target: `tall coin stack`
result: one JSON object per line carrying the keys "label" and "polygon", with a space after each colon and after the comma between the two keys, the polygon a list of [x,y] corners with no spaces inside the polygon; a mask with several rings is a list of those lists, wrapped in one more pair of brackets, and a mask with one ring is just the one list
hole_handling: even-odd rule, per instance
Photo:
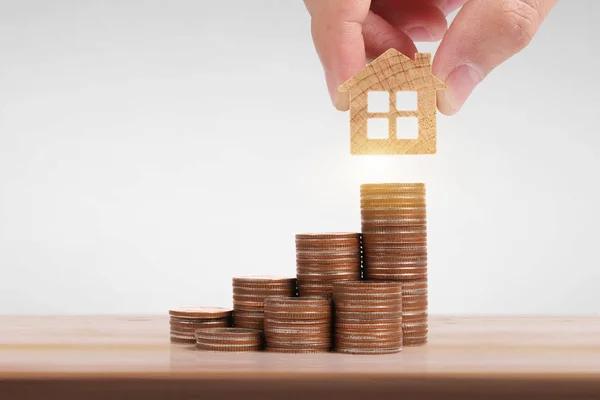
{"label": "tall coin stack", "polygon": [[296,265],[298,292],[300,296],[331,296],[334,282],[343,281],[355,281],[361,279],[361,246],[359,233],[307,233],[296,235]]}
{"label": "tall coin stack", "polygon": [[332,347],[332,302],[330,298],[316,297],[286,297],[274,298],[266,298],[264,305],[264,336],[267,351],[287,353],[313,353],[330,351]]}
{"label": "tall coin stack", "polygon": [[[425,189],[424,183],[383,183],[379,184],[364,184],[360,186],[363,257],[363,271],[365,280],[401,281],[409,287],[419,281],[418,288],[427,287],[427,235]],[[421,345],[427,343],[427,321],[428,311],[427,292],[416,297],[406,297],[404,315],[404,345]],[[419,328],[418,332],[410,332],[415,327]]]}
{"label": "tall coin stack", "polygon": [[334,284],[333,295],[335,310],[335,350],[342,353],[365,354],[384,354],[401,352],[403,345],[402,320],[402,282],[364,281],[357,282],[338,282]]}
{"label": "tall coin stack", "polygon": [[177,308],[169,310],[170,322],[170,332],[171,342],[176,343],[187,343],[191,344],[196,343],[195,330],[205,328],[215,328],[230,327],[232,324],[232,315],[233,311],[228,309],[215,307],[185,307],[183,308]]}
{"label": "tall coin stack", "polygon": [[264,315],[263,311],[265,298],[270,297],[292,297],[296,295],[296,278],[272,276],[258,276],[234,277],[232,281],[233,285],[233,309],[234,313],[233,322],[235,327],[259,330],[263,330],[263,325]]}

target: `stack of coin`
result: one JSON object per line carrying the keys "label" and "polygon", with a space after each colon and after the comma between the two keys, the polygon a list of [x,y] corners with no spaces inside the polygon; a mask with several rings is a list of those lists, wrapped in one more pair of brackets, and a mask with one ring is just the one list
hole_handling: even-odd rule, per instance
{"label": "stack of coin", "polygon": [[355,281],[361,279],[361,245],[359,233],[307,233],[296,235],[296,257],[298,290],[299,296],[331,296],[334,281]]}
{"label": "stack of coin", "polygon": [[[427,250],[426,195],[425,185],[421,183],[381,183],[379,184],[364,184],[360,186],[361,204],[361,213],[364,279],[371,280],[400,281],[409,285],[411,281],[427,282]],[[413,316],[425,328],[422,332],[425,338],[419,341],[426,341],[427,331],[427,302],[421,298],[415,299],[407,298],[405,316]],[[409,340],[406,332],[404,346],[416,344],[414,340]],[[409,332],[409,324],[404,331]]]}
{"label": "stack of coin", "polygon": [[273,276],[260,276],[233,277],[233,283],[234,326],[242,328],[262,330],[264,316],[263,311],[264,299],[268,297],[292,297],[296,295],[296,278]]}
{"label": "stack of coin", "polygon": [[409,280],[403,282],[403,340],[405,346],[415,346],[427,344],[428,324],[428,286],[426,278],[421,280]]}
{"label": "stack of coin", "polygon": [[368,281],[359,281],[357,282],[335,282],[333,292],[333,298],[335,310],[335,348],[336,352],[359,354],[384,354],[401,352],[403,345],[402,318],[402,282]]}
{"label": "stack of coin", "polygon": [[331,350],[332,344],[332,303],[330,297],[285,297],[275,298],[265,298],[264,307],[264,336],[267,351],[289,353],[306,353],[325,352]]}
{"label": "stack of coin", "polygon": [[228,328],[214,328],[200,329],[195,332],[196,346],[197,350],[224,352],[240,352],[257,351],[261,350],[263,345],[262,332],[258,330],[230,327]]}
{"label": "stack of coin", "polygon": [[170,335],[172,343],[188,343],[192,344],[196,342],[195,333],[196,329],[209,328],[213,328],[228,327],[232,325],[232,315],[233,311],[229,309],[213,307],[185,307],[183,308],[177,308],[169,310],[170,320]]}

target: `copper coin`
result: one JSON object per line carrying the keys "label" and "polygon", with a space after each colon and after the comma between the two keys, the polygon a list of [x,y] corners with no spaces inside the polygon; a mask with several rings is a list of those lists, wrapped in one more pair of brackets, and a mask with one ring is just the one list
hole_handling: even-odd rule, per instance
{"label": "copper coin", "polygon": [[320,320],[316,323],[310,320],[303,320],[304,324],[300,324],[295,320],[290,321],[266,319],[264,321],[264,330],[272,331],[291,332],[322,332],[331,330],[333,325],[331,317],[324,322]]}
{"label": "copper coin", "polygon": [[423,337],[421,338],[409,338],[403,339],[403,345],[407,347],[418,346],[426,345],[428,341],[428,337]]}
{"label": "copper coin", "polygon": [[232,278],[232,282],[235,284],[240,283],[244,284],[245,283],[262,283],[275,284],[279,283],[284,284],[290,283],[295,278],[287,276],[267,275],[247,275],[245,276],[237,276]]}
{"label": "copper coin", "polygon": [[385,227],[396,226],[404,226],[423,225],[427,223],[426,218],[402,217],[397,217],[393,219],[363,219],[360,224],[369,227],[377,227],[381,226]]}
{"label": "copper coin", "polygon": [[181,327],[209,326],[216,326],[214,327],[226,326],[231,323],[232,318],[230,316],[226,318],[217,319],[211,320],[203,319],[199,320],[195,320],[175,319],[171,318],[168,324],[172,327],[180,326]]}
{"label": "copper coin", "polygon": [[358,291],[360,292],[364,291],[375,292],[383,292],[387,293],[392,292],[401,292],[402,284],[397,282],[380,282],[358,281],[351,281],[347,282],[336,282],[334,286],[337,292],[351,292],[353,293]]}
{"label": "copper coin", "polygon": [[311,320],[320,320],[332,316],[332,311],[322,312],[313,312],[307,311],[305,312],[265,312],[265,316],[271,319],[288,320],[296,320],[300,319]]}
{"label": "copper coin", "polygon": [[361,209],[361,221],[364,222],[372,220],[386,220],[398,218],[416,218],[426,220],[427,216],[426,208],[422,207],[405,207],[407,208],[385,209]]}
{"label": "copper coin", "polygon": [[203,344],[196,344],[196,349],[201,351],[220,352],[254,352],[262,350],[262,346],[218,346]]}
{"label": "copper coin", "polygon": [[358,280],[360,277],[360,269],[355,271],[339,273],[298,273],[298,280],[305,282],[313,281],[318,282],[326,281],[328,282],[332,281],[345,280]]}
{"label": "copper coin", "polygon": [[[398,236],[402,237],[406,239],[411,238],[415,239],[418,238],[425,240],[427,239],[426,227],[424,226],[419,227],[415,226],[406,227],[394,226],[371,226],[367,225],[361,227],[365,235],[371,234],[374,235],[389,235]],[[366,248],[365,246],[374,242],[370,241],[363,241],[363,247]]]}
{"label": "copper coin", "polygon": [[400,353],[403,348],[399,347],[398,348],[380,349],[372,349],[350,348],[339,348],[341,349],[336,348],[335,351],[339,353],[367,355],[374,355],[389,354]]}
{"label": "copper coin", "polygon": [[390,273],[401,274],[405,273],[409,274],[414,273],[427,273],[427,266],[416,266],[412,267],[408,266],[403,266],[391,265],[387,266],[373,265],[369,265],[364,267],[364,272],[383,273]]}
{"label": "copper coin", "polygon": [[376,280],[380,279],[385,280],[394,280],[394,279],[398,280],[415,279],[425,277],[427,276],[427,272],[421,273],[416,273],[412,274],[406,273],[397,274],[393,273],[376,273],[370,272],[365,274],[366,278],[372,280]]}
{"label": "copper coin", "polygon": [[265,299],[265,306],[273,308],[297,309],[316,308],[324,308],[328,309],[332,306],[332,302],[329,298],[319,297],[297,297],[287,297],[269,298]]}
{"label": "copper coin", "polygon": [[321,349],[309,348],[277,348],[267,347],[266,346],[265,351],[269,352],[282,353],[291,353],[295,354],[306,353],[321,353],[330,351],[330,349],[328,348]]}
{"label": "copper coin", "polygon": [[194,338],[186,338],[172,337],[171,335],[170,340],[171,343],[180,344],[192,344],[196,343],[196,339]]}
{"label": "copper coin", "polygon": [[403,335],[401,331],[393,332],[384,332],[371,331],[367,332],[336,332],[335,336],[337,340],[342,340],[350,342],[355,341],[362,341],[366,342],[373,341],[397,341],[401,340]]}
{"label": "copper coin", "polygon": [[390,320],[396,318],[401,318],[402,314],[398,311],[385,312],[387,311],[375,312],[369,311],[365,312],[349,311],[336,310],[335,315],[337,319],[354,320]]}
{"label": "copper coin", "polygon": [[403,324],[402,326],[402,321],[383,323],[375,323],[365,324],[355,323],[351,323],[340,321],[335,323],[335,332],[342,332],[402,332]]}
{"label": "copper coin", "polygon": [[170,336],[172,339],[187,340],[191,340],[191,339],[195,340],[195,337],[193,331],[191,334],[172,332],[171,331]]}
{"label": "copper coin", "polygon": [[249,329],[243,329],[232,327],[226,327],[224,328],[212,328],[200,329],[196,331],[196,337],[215,338],[232,338],[236,339],[241,338],[260,338],[262,332],[258,331]]}
{"label": "copper coin", "polygon": [[377,183],[370,183],[360,184],[360,189],[362,194],[362,191],[377,190],[419,190],[424,191],[426,187],[425,183],[419,182],[381,182]]}
{"label": "copper coin", "polygon": [[[355,267],[351,269],[340,270],[342,269],[331,270],[333,269],[308,269],[297,269],[297,275],[301,275],[298,280],[302,281],[304,276],[309,279],[316,277],[338,278],[347,276],[351,277],[349,279],[359,280],[361,271],[359,267]],[[358,276],[358,278],[355,277]]]}
{"label": "copper coin", "polygon": [[227,327],[232,325],[232,319],[227,321],[216,321],[213,323],[208,322],[195,324],[186,324],[170,323],[170,330],[186,331],[198,329],[202,328],[215,327]]}
{"label": "copper coin", "polygon": [[424,323],[428,323],[428,316],[412,317],[409,316],[405,317],[403,316],[402,320],[403,324],[411,324]]}
{"label": "copper coin", "polygon": [[321,239],[355,239],[360,237],[360,233],[352,232],[321,232],[319,233],[300,233],[295,235],[296,240],[301,239],[299,240],[306,239],[310,240]]}
{"label": "copper coin", "polygon": [[420,311],[427,311],[428,307],[428,303],[414,303],[410,304],[403,305],[402,308],[403,312]]}
{"label": "copper coin", "polygon": [[216,307],[180,307],[180,308],[169,309],[169,315],[184,319],[185,318],[191,318],[195,319],[200,318],[206,319],[211,318],[221,318],[230,317],[232,314],[232,310],[224,308]]}

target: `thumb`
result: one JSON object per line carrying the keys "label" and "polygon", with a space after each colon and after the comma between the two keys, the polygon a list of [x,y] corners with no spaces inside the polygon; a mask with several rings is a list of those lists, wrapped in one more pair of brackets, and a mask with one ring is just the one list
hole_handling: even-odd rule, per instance
{"label": "thumb", "polygon": [[485,76],[496,67],[526,47],[537,32],[541,24],[558,0],[469,0],[459,12],[441,43],[432,66],[433,73],[447,84],[447,89],[438,93],[438,108],[443,114],[451,115],[459,111],[472,92]]}

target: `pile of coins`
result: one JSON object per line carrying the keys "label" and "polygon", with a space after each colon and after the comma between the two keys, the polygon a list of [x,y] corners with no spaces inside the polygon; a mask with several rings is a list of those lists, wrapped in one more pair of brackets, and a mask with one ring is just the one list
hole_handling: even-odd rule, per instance
{"label": "pile of coins", "polygon": [[[414,285],[413,281],[427,282],[427,237],[425,185],[421,183],[383,183],[381,184],[364,184],[360,186],[361,217],[363,256],[363,271],[365,280],[399,281],[407,284],[407,286]],[[411,298],[406,301],[405,317],[409,317],[402,329],[405,333],[404,345],[418,345],[425,344],[427,340],[427,302],[425,297]],[[424,330],[419,332],[420,336],[409,336],[414,323]]]}
{"label": "pile of coins", "polygon": [[231,327],[226,328],[211,328],[199,329],[195,331],[196,347],[199,350],[225,352],[241,352],[258,351],[262,349],[263,345],[263,340],[261,331],[257,330]]}
{"label": "pile of coins", "polygon": [[208,328],[215,328],[230,327],[232,324],[232,315],[233,311],[225,308],[205,307],[190,307],[186,308],[169,309],[170,323],[170,334],[171,342],[176,343],[187,343],[192,344],[196,342],[195,332],[199,329]]}
{"label": "pile of coins", "polygon": [[333,295],[335,310],[335,350],[342,353],[363,354],[385,354],[401,352],[403,346],[402,315],[402,284],[398,282],[368,281],[360,281],[358,282],[339,282],[334,284]]}
{"label": "pile of coins", "polygon": [[361,249],[360,234],[356,233],[309,233],[296,235],[296,265],[298,292],[300,296],[331,296],[334,282],[343,281],[355,281],[361,279]]}
{"label": "pile of coins", "polygon": [[283,297],[279,298],[266,298],[264,305],[264,336],[267,351],[287,353],[313,353],[330,351],[332,347],[332,303],[330,298],[316,297]]}
{"label": "pile of coins", "polygon": [[234,277],[232,281],[233,285],[233,309],[234,313],[233,324],[236,327],[249,329],[262,330],[263,328],[264,315],[263,311],[265,298],[270,297],[291,297],[296,295],[296,278],[272,276],[256,276]]}
{"label": "pile of coins", "polygon": [[197,349],[217,351],[258,351],[265,345],[267,351],[287,353],[322,352],[334,349],[339,352],[358,354],[380,354],[400,352],[404,346],[426,345],[428,338],[427,226],[425,185],[421,183],[380,183],[360,185],[361,233],[308,233],[296,235],[296,277],[258,276],[233,277],[233,310],[210,308],[180,309],[170,310],[171,342],[196,343]]}

